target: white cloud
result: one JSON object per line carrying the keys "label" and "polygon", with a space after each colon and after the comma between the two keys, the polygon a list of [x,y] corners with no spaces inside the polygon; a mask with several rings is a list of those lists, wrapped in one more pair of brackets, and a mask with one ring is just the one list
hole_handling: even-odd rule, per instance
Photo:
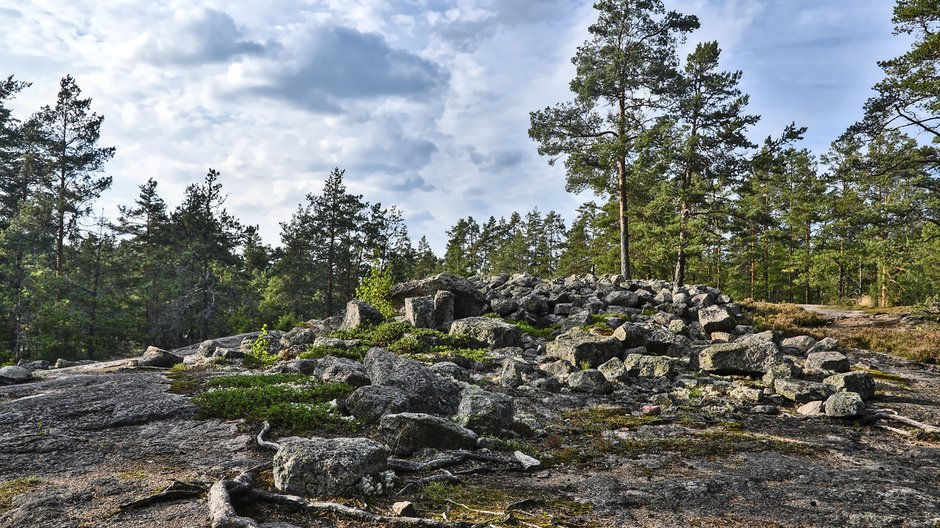
{"label": "white cloud", "polygon": [[[209,167],[221,170],[230,211],[247,224],[259,224],[266,242],[278,243],[279,221],[286,221],[307,192],[318,192],[330,168],[346,168],[347,187],[373,201],[401,205],[415,239],[426,234],[437,249],[443,248],[445,230],[461,216],[509,215],[513,210],[555,209],[570,217],[581,198],[564,193],[564,169],[549,167],[527,135],[529,112],[570,98],[568,84],[574,72],[569,60],[595,17],[588,0],[469,0],[285,0],[274,3],[216,0],[151,2],[35,1],[6,5],[0,0],[0,63],[35,85],[14,102],[20,117],[54,101],[59,78],[71,72],[105,120],[102,144],[118,146],[118,154],[108,168],[116,183],[101,203],[113,214],[117,204],[134,199],[137,185],[154,176],[170,206],[178,203],[187,184],[202,179]],[[717,39],[724,50],[723,67],[744,70],[744,89],[752,94],[752,111],[765,115],[756,137],[775,132],[792,120],[811,127],[810,146],[819,150],[860,115],[861,106],[879,73],[874,61],[899,54],[904,42],[890,35],[890,3],[883,0],[786,0],[672,0],[669,8],[700,16],[704,28],[690,37],[686,50],[698,41]]]}

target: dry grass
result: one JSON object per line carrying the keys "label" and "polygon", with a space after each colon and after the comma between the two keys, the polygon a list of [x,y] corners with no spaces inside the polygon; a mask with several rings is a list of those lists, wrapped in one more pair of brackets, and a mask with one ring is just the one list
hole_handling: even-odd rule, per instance
{"label": "dry grass", "polygon": [[838,339],[841,346],[846,346],[863,349],[890,353],[915,361],[927,363],[940,363],[940,324],[925,324],[917,327],[892,327],[878,328],[872,327],[834,331],[832,335]]}
{"label": "dry grass", "polygon": [[[752,314],[754,324],[757,330],[773,330],[786,335],[808,335],[818,339],[825,337],[834,337],[843,346],[889,353],[915,361],[927,363],[940,363],[940,324],[929,322],[914,326],[904,323],[899,323],[888,326],[866,326],[835,328],[826,326],[827,319],[818,314],[807,311],[796,305],[746,301],[741,302]],[[907,307],[864,309],[869,315],[906,313],[911,309]]]}
{"label": "dry grass", "polygon": [[756,301],[745,300],[740,303],[751,312],[755,328],[759,331],[772,330],[786,334],[797,335],[810,335],[816,338],[820,338],[825,335],[819,329],[827,324],[827,319],[820,315],[806,310],[794,304],[779,304]]}

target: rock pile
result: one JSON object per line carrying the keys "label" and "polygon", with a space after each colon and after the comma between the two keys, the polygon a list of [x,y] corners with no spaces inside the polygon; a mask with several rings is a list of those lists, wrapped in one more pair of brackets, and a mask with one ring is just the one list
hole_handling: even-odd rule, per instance
{"label": "rock pile", "polygon": [[[335,357],[281,362],[272,371],[306,373],[327,381],[350,383],[358,387],[337,409],[373,427],[371,438],[311,439],[286,441],[275,457],[275,483],[281,491],[311,496],[328,496],[343,492],[380,493],[391,484],[387,472],[389,456],[407,457],[427,452],[486,449],[496,437],[510,438],[538,432],[539,423],[528,414],[517,415],[519,403],[546,395],[568,395],[591,399],[616,398],[624,392],[636,403],[638,414],[657,414],[693,400],[760,414],[777,414],[800,405],[800,412],[840,418],[858,417],[866,411],[865,400],[873,397],[875,384],[868,372],[851,370],[850,362],[831,339],[816,342],[811,336],[781,337],[770,331],[755,333],[743,308],[718,290],[703,286],[677,287],[662,281],[628,281],[619,276],[579,276],[549,281],[523,274],[469,279],[441,275],[395,286],[391,298],[402,314],[396,318],[418,329],[429,328],[470,339],[485,347],[488,360],[481,363],[456,355],[421,362],[378,347],[368,350],[361,362]],[[382,315],[364,301],[351,301],[344,314],[273,336],[271,351],[288,357],[310,345],[350,349],[362,345],[361,341],[327,336],[330,331],[383,323]],[[218,341],[204,342],[187,362],[221,358],[238,361],[252,341],[245,338],[239,347],[225,347]],[[173,362],[157,351],[148,352],[154,360]],[[521,454],[531,466],[539,462]]]}

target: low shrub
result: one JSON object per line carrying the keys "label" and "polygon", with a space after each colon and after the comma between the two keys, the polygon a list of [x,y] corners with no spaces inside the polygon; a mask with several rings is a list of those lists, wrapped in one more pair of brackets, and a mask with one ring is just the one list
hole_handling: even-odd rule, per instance
{"label": "low shrub", "polygon": [[[214,388],[196,395],[192,400],[199,408],[202,416],[226,419],[246,419],[254,421],[270,421],[274,426],[297,432],[354,428],[354,424],[332,413],[329,401],[345,397],[356,388],[347,384],[316,384],[307,376],[291,374],[224,376],[210,381]],[[304,383],[298,386],[287,383]]]}

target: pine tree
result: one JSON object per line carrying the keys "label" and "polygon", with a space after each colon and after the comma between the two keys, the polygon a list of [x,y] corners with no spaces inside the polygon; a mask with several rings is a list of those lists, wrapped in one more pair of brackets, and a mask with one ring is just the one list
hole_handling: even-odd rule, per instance
{"label": "pine tree", "polygon": [[178,243],[177,273],[182,282],[172,312],[164,321],[178,337],[191,341],[201,341],[210,337],[214,325],[219,325],[227,307],[226,296],[231,293],[226,287],[226,282],[238,269],[239,260],[235,252],[244,240],[245,231],[241,224],[224,209],[225,197],[222,193],[222,186],[219,181],[220,173],[210,168],[203,182],[189,185],[185,192],[184,201],[171,215],[173,234]]}
{"label": "pine tree", "polygon": [[630,279],[630,238],[628,197],[632,162],[637,155],[638,143],[648,131],[656,111],[664,107],[663,97],[676,77],[676,46],[683,36],[699,26],[697,18],[666,11],[661,0],[600,0],[594,6],[599,12],[598,20],[588,28],[592,38],[579,47],[572,61],[576,67],[576,76],[570,84],[575,100],[531,113],[530,136],[539,143],[539,154],[549,156],[549,164],[565,156],[568,192],[576,192],[591,189],[598,194],[615,196],[619,204],[620,273]]}
{"label": "pine tree", "polygon": [[40,147],[41,169],[46,176],[53,205],[53,224],[55,231],[55,275],[61,278],[65,269],[65,242],[67,237],[77,237],[79,220],[91,212],[91,204],[102,192],[110,187],[112,180],[109,176],[98,176],[107,161],[114,157],[115,147],[98,147],[103,117],[91,111],[91,98],[80,99],[81,91],[72,76],[66,76],[61,81],[55,107],[44,106],[35,118],[37,126],[37,137]]}
{"label": "pine tree", "polygon": [[706,42],[698,45],[688,57],[683,74],[678,82],[677,105],[681,140],[679,144],[676,193],[678,197],[679,225],[674,284],[678,286],[684,284],[686,273],[689,225],[695,216],[710,215],[712,222],[726,204],[726,190],[746,168],[745,151],[754,147],[744,135],[747,127],[756,123],[760,117],[743,113],[749,98],[738,89],[741,72],[722,72],[717,70],[720,54],[717,42]]}

